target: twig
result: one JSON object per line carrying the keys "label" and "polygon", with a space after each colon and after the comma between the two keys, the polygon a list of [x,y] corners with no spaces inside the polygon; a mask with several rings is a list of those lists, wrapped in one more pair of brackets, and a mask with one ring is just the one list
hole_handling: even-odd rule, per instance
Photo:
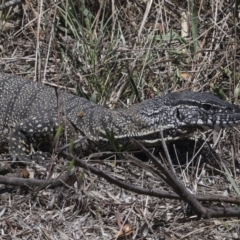
{"label": "twig", "polygon": [[151,167],[147,165],[142,161],[127,153],[122,155],[127,159],[130,159],[131,163],[132,162],[141,168],[146,170],[146,171],[150,172],[156,176],[156,177],[160,177],[162,179],[166,182],[167,182],[167,180],[165,176],[158,171],[155,170]]}
{"label": "twig", "polygon": [[[103,171],[97,168],[92,166],[70,154],[64,151],[62,154],[65,155],[66,159],[72,161],[74,158],[75,165],[83,168],[105,179],[109,182],[127,190],[137,193],[161,198],[178,199],[186,199],[187,202],[190,202],[188,196],[178,196],[178,195],[174,193],[170,193],[166,191],[159,191],[140,187],[129,184],[115,178]],[[204,209],[207,214],[200,215],[202,216],[200,217],[206,218],[213,217],[217,218],[224,217],[240,217],[240,209],[238,208],[233,208],[229,207],[231,208],[217,209],[204,208]],[[195,195],[191,194],[191,197],[195,199],[198,202],[197,200],[209,200],[211,199],[215,201],[223,201],[228,200],[232,202],[235,201],[231,198],[229,198],[221,196],[205,196]],[[235,199],[239,204],[240,202],[240,198],[235,198]],[[198,212],[202,213],[198,209],[197,213]]]}
{"label": "twig", "polygon": [[178,179],[169,172],[159,160],[158,158],[157,158],[148,151],[142,144],[135,140],[134,141],[142,150],[152,161],[155,166],[164,174],[167,180],[166,183],[173,188],[176,193],[180,196],[181,196],[183,200],[184,200],[191,205],[191,207],[195,210],[198,215],[204,218],[208,218],[209,214],[206,209],[202,205],[186,188]]}
{"label": "twig", "polygon": [[75,169],[71,171],[64,174],[58,178],[45,180],[35,179],[20,178],[12,177],[11,178],[9,177],[0,176],[0,182],[1,184],[5,184],[17,186],[35,186],[37,187],[42,186],[50,188],[54,188],[59,185],[62,185],[62,182],[67,182],[67,180],[75,173]]}
{"label": "twig", "polygon": [[169,168],[170,167],[172,171],[175,176],[176,177],[177,177],[176,174],[175,169],[173,167],[172,161],[167,147],[163,134],[163,130],[161,126],[160,132],[162,144],[164,151],[166,155],[167,160],[169,164]]}
{"label": "twig", "polygon": [[61,147],[57,148],[56,148],[54,152],[57,153],[55,152],[60,152],[70,147],[71,146],[73,145],[71,144],[75,144],[80,142],[87,138],[88,137],[84,137],[80,138],[74,141],[73,143],[67,144]]}

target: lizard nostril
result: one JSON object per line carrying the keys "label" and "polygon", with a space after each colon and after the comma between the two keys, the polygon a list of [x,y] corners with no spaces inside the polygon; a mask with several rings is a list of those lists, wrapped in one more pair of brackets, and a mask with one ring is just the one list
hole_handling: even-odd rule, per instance
{"label": "lizard nostril", "polygon": [[177,112],[176,116],[179,120],[180,119],[180,115],[179,110],[177,107]]}
{"label": "lizard nostril", "polygon": [[180,112],[178,108],[177,109],[177,113],[176,117],[180,120],[184,119],[183,118],[183,117]]}

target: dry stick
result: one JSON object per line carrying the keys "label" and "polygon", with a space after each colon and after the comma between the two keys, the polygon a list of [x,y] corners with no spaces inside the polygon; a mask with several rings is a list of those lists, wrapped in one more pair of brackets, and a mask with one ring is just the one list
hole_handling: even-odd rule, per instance
{"label": "dry stick", "polygon": [[[46,84],[46,75],[49,61],[51,49],[54,36],[54,30],[55,24],[53,24],[55,22],[57,13],[57,7],[55,4],[54,8],[53,12],[54,12],[52,24],[51,30],[50,35],[50,40],[49,38],[47,53],[45,61],[43,74],[43,78],[41,79],[44,84]],[[59,82],[57,86],[56,84],[56,87],[59,87]],[[56,65],[56,61],[55,59],[55,63]]]}
{"label": "dry stick", "polygon": [[3,184],[7,184],[17,186],[40,186],[43,188],[47,187],[48,185],[48,188],[54,188],[58,186],[58,185],[62,185],[62,182],[67,182],[68,179],[75,173],[75,169],[74,169],[69,172],[68,172],[57,178],[45,180],[35,179],[20,178],[12,177],[11,178],[9,177],[0,176],[0,183]]}
{"label": "dry stick", "polygon": [[103,171],[97,168],[90,165],[71,154],[70,154],[65,151],[63,151],[62,154],[70,161],[74,161],[74,163],[75,165],[83,168],[105,179],[109,182],[127,190],[142,194],[160,197],[163,198],[167,197],[176,199],[174,198],[179,198],[179,196],[173,193],[170,193],[166,191],[153,191],[153,190],[140,187],[129,184],[126,183],[119,180]]}
{"label": "dry stick", "polygon": [[177,176],[174,168],[173,167],[172,161],[167,147],[166,144],[165,140],[164,139],[163,130],[161,127],[160,131],[161,139],[163,148],[166,155],[167,160],[169,164],[169,166],[171,169],[176,178],[177,178]]}
{"label": "dry stick", "polygon": [[[41,79],[41,62],[40,45],[40,36],[41,20],[43,12],[43,0],[40,0],[38,3],[38,7],[39,9],[37,25],[36,47],[35,65],[35,76],[34,81],[39,81]],[[39,74],[40,76],[38,76],[38,72]]]}
{"label": "dry stick", "polygon": [[[159,160],[159,159],[154,156],[140,143],[135,140],[134,139],[135,144],[136,142],[142,150],[153,162],[156,167],[165,175],[167,179],[174,183],[174,185],[170,185],[179,195],[183,199],[191,205],[193,209],[197,212],[198,216],[200,216],[204,218],[216,217],[220,218],[221,217],[240,217],[240,210],[238,207],[228,208],[223,208],[225,209],[219,208],[206,208],[202,206],[202,205],[193,194],[190,193],[181,182],[170,173],[162,164]],[[166,144],[163,138],[162,137],[163,140],[162,140],[164,151],[166,151],[166,155],[169,156],[168,150]]]}
{"label": "dry stick", "polygon": [[[164,174],[167,179],[166,183],[173,188],[178,195],[182,197],[186,202],[190,204],[193,209],[195,210],[198,215],[204,218],[209,217],[209,213],[206,208],[204,208],[200,202],[195,198],[193,194],[190,193],[182,183],[167,170],[159,160],[159,159],[154,156],[140,143],[135,140],[133,140],[142,150],[147,156],[147,157],[151,159],[154,165]],[[162,137],[162,143],[166,156],[169,157],[169,153],[166,144]]]}
{"label": "dry stick", "polygon": [[[160,177],[162,179],[166,182],[167,182],[167,180],[165,176],[158,171],[157,171],[148,165],[146,164],[142,161],[127,153],[124,153],[123,155],[127,160],[128,158],[128,162],[132,161],[131,162],[133,163],[142,169],[144,169],[146,171],[150,172],[157,177]],[[130,161],[129,160],[130,158]]]}
{"label": "dry stick", "polygon": [[72,146],[73,145],[78,143],[88,138],[86,137],[82,137],[78,139],[73,142],[74,143],[67,144],[61,147],[54,149],[54,153],[57,153],[62,151]]}
{"label": "dry stick", "polygon": [[[139,28],[138,34],[137,41],[139,41],[143,28],[146,22],[147,18],[149,14],[149,12],[151,8],[153,0],[149,0],[147,3],[147,4],[143,18],[142,22],[141,23],[140,30]],[[135,44],[133,49],[137,48],[136,47],[136,42]]]}
{"label": "dry stick", "polygon": [[[187,202],[191,202],[190,201],[188,196],[189,193],[186,188],[187,194],[187,195],[179,197],[177,194],[164,191],[157,191],[140,187],[135,186],[124,182],[115,178],[103,171],[97,168],[92,166],[70,154],[63,150],[62,154],[65,155],[66,159],[71,161],[75,160],[74,161],[75,166],[78,166],[83,168],[93,173],[94,174],[103,178],[112,184],[114,184],[120,187],[133,192],[146,195],[153,196],[160,198],[179,199],[185,198]],[[203,209],[209,214],[201,215],[203,218],[216,217],[214,218],[227,217],[240,217],[240,209],[238,208],[233,208],[229,207],[231,208],[218,209],[220,208],[210,209]],[[196,200],[197,199],[202,200],[210,200],[210,196],[201,196],[195,195],[196,199],[195,199],[198,203],[200,203]],[[224,201],[224,199],[226,199],[221,196],[213,196],[215,197],[211,198],[217,201]],[[240,198],[235,198],[239,204]],[[189,197],[194,198],[194,194]],[[228,199],[232,202],[233,202],[231,198]]]}
{"label": "dry stick", "polygon": [[[0,176],[0,184],[3,184],[17,186],[43,186],[45,183],[45,187],[51,188],[55,188],[56,186],[61,185],[62,182],[67,182],[68,178],[72,176],[72,173],[68,174],[68,173],[63,175],[57,179],[53,179],[53,178],[47,180],[31,179],[20,178],[12,177],[8,177]],[[175,199],[179,200],[181,197],[175,193],[171,193],[166,191],[162,191],[140,188],[142,187],[133,187],[137,189],[137,191],[133,189],[132,191],[137,193],[151,196],[160,198]],[[220,195],[195,195],[196,199],[200,201],[212,201],[229,203],[234,204],[240,204],[240,198],[238,197],[232,196],[228,197]],[[96,173],[95,174],[97,175],[118,186],[123,188],[127,190],[128,190],[133,186],[128,186],[129,184],[124,183],[127,187],[121,185],[121,181],[118,180],[111,176],[107,180],[103,175]],[[90,165],[85,168],[84,166],[77,164],[76,164],[85,169],[91,171],[95,167],[90,166]],[[116,182],[108,180],[111,179],[112,178],[116,180]],[[99,170],[100,174],[103,171]],[[81,160],[77,159],[77,161],[81,161],[82,162]],[[87,165],[89,164],[84,163]],[[104,173],[107,175],[109,174]]]}
{"label": "dry stick", "polygon": [[[157,171],[142,161],[127,153],[124,153],[123,155],[127,160],[129,163],[130,161],[139,167],[151,173],[156,177],[160,177],[162,179],[169,185],[169,183],[166,177],[158,171]],[[200,201],[216,201],[232,203],[239,204],[240,202],[240,198],[238,197],[232,197],[234,196],[228,197],[220,195],[194,195],[195,198]],[[176,197],[177,195],[179,200],[180,199],[182,198],[178,195],[176,193]],[[155,191],[157,192],[159,192],[153,189],[153,194]],[[171,196],[172,198],[172,195]]]}

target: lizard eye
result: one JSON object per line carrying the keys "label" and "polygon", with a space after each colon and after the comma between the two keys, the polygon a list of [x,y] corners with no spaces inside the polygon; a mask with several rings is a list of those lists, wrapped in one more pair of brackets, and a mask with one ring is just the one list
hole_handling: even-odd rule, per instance
{"label": "lizard eye", "polygon": [[211,109],[212,107],[212,105],[207,103],[203,103],[205,104],[202,104],[203,109],[207,111]]}

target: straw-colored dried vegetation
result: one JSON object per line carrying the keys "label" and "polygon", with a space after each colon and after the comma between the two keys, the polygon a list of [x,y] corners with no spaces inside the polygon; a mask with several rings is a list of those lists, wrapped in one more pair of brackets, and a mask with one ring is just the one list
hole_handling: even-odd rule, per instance
{"label": "straw-colored dried vegetation", "polygon": [[[136,102],[172,91],[190,90],[211,92],[223,99],[238,104],[239,86],[239,66],[240,44],[239,5],[235,5],[234,1],[196,1],[160,0],[136,0],[130,1],[112,0],[90,1],[66,0],[45,1],[26,0],[0,10],[0,71],[11,73],[48,84],[66,88],[71,92],[110,108],[127,107]],[[18,177],[16,185],[26,178],[31,182],[31,187],[0,184],[0,239],[240,239],[239,219],[230,215],[224,218],[198,218],[195,212],[186,201],[179,198],[172,199],[136,193],[119,187],[100,176],[78,167],[69,167],[70,162],[63,157],[52,155],[49,164],[25,168],[21,165],[13,169],[5,167],[12,161],[7,151],[1,154],[1,177],[13,180]],[[173,168],[172,170],[161,146],[151,151],[154,156],[158,157],[170,172],[174,169],[177,179],[182,182],[191,193],[205,196],[205,201],[199,201],[206,209],[223,209],[238,206],[233,202],[216,201],[211,197],[217,194],[238,201],[239,189],[239,130],[235,128],[218,132],[198,132],[190,138],[168,145]],[[144,189],[155,191],[175,192],[170,182],[166,183],[153,170],[157,168],[142,150],[135,157],[144,161],[133,160],[130,155],[119,155],[113,154],[107,158],[87,157],[87,163],[114,177],[118,181]],[[64,183],[52,189],[44,182],[49,179],[61,178]],[[69,168],[74,174],[66,182],[63,177]],[[38,185],[32,180],[39,180]],[[7,3],[3,0],[1,4]]]}

